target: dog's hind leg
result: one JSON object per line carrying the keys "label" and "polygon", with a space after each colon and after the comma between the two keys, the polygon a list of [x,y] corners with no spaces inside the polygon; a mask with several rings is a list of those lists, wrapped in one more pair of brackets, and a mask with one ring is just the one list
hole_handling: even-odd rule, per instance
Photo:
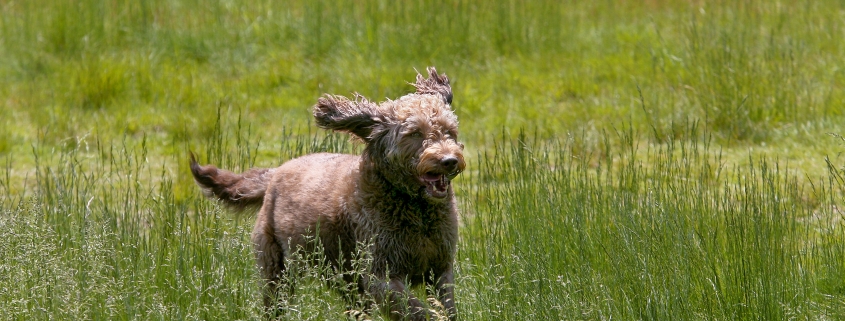
{"label": "dog's hind leg", "polygon": [[284,253],[281,247],[272,233],[272,229],[265,228],[259,220],[253,233],[252,238],[254,246],[256,261],[263,281],[264,295],[264,306],[270,314],[275,313],[278,300],[278,292],[282,275],[284,272]]}

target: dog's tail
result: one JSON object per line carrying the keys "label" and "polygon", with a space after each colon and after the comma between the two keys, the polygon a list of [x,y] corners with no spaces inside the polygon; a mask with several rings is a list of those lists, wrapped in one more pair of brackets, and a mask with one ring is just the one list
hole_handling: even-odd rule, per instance
{"label": "dog's tail", "polygon": [[191,160],[190,168],[196,182],[202,189],[204,195],[210,198],[218,199],[230,209],[239,212],[241,212],[247,209],[256,208],[262,205],[267,185],[272,173],[272,169],[262,168],[257,168],[251,169],[244,173],[238,174],[228,171],[220,169],[212,165],[201,166],[197,163],[195,155],[191,152],[190,156]]}

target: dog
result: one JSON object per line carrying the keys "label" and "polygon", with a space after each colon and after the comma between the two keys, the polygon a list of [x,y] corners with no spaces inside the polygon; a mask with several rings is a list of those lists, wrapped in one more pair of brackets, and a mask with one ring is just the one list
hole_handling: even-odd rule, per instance
{"label": "dog", "polygon": [[457,205],[451,181],[465,169],[464,146],[458,139],[458,120],[452,109],[452,91],[448,77],[429,66],[427,78],[417,73],[414,93],[376,104],[355,92],[353,99],[327,94],[319,98],[312,111],[317,125],[322,128],[349,133],[366,145],[361,155],[321,153],[306,155],[289,161],[276,168],[258,168],[239,174],[219,169],[212,165],[200,166],[192,154],[190,167],[194,178],[206,196],[217,199],[237,210],[260,206],[252,236],[257,264],[269,290],[265,295],[265,306],[275,305],[273,288],[278,285],[288,257],[298,248],[314,250],[307,240],[318,237],[327,260],[341,271],[348,271],[358,244],[365,244],[372,260],[366,275],[357,281],[358,292],[368,295],[389,312],[392,320],[426,320],[429,314],[422,302],[407,290],[413,285],[427,284],[452,320],[456,315],[454,296],[454,261],[458,236]]}

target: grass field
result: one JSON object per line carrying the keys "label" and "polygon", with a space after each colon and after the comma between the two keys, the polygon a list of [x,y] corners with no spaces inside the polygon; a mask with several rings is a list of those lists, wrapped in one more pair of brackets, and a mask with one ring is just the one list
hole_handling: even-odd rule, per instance
{"label": "grass field", "polygon": [[[845,320],[845,96],[845,5],[840,1],[530,1],[334,1],[62,0],[0,1],[0,286],[0,320],[260,320],[264,317],[249,238],[253,217],[231,215],[201,196],[188,171],[188,150],[199,153],[201,161],[236,170],[275,166],[288,159],[314,151],[358,152],[360,147],[346,138],[315,129],[309,109],[324,92],[348,95],[355,91],[376,100],[408,93],[416,71],[432,65],[450,76],[468,160],[467,171],[454,182],[462,210],[457,269],[457,304],[461,320]],[[302,266],[295,296],[285,298],[285,320],[349,319],[356,314],[322,282],[321,267]]]}

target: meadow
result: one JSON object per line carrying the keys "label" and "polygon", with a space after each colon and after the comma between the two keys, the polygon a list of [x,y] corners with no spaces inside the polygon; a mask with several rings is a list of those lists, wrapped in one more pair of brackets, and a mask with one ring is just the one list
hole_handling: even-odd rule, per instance
{"label": "meadow", "polygon": [[[201,196],[188,171],[188,151],[195,151],[203,162],[234,170],[275,166],[288,159],[316,151],[360,152],[360,145],[345,136],[327,133],[314,127],[309,109],[323,93],[360,94],[377,100],[409,93],[416,71],[431,65],[450,76],[469,166],[454,182],[461,210],[456,296],[460,320],[845,320],[845,69],[845,4],[839,1],[487,1],[469,0],[396,2],[373,0],[308,1],[164,0],[0,1],[0,320],[264,320],[250,237],[253,217],[233,215]],[[284,297],[284,320],[384,319],[384,315],[361,316],[323,283],[332,273],[303,263],[292,269],[297,295]]]}

